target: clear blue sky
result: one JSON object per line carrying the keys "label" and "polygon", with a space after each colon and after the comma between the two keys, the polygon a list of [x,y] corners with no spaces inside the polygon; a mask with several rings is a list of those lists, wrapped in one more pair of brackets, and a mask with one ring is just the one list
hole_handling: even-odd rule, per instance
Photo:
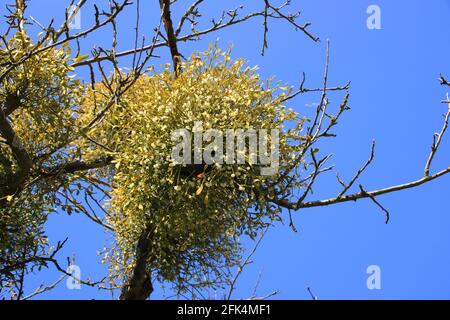
{"label": "clear blue sky", "polygon": [[[219,45],[224,48],[233,43],[233,57],[245,57],[251,65],[259,65],[263,76],[273,75],[282,82],[298,85],[303,71],[307,73],[307,86],[316,87],[321,85],[325,55],[325,39],[331,40],[330,83],[337,85],[352,81],[350,105],[353,109],[343,117],[337,130],[338,138],[320,146],[323,153],[334,153],[332,160],[343,178],[349,179],[367,159],[372,139],[377,141],[376,159],[360,181],[368,190],[406,182],[421,177],[433,134],[440,129],[445,106],[439,102],[445,98],[446,91],[437,81],[440,72],[450,77],[449,53],[450,49],[449,23],[450,0],[421,1],[417,0],[351,0],[338,1],[324,0],[293,0],[293,9],[301,9],[303,20],[313,22],[311,30],[323,40],[318,45],[280,21],[270,23],[269,48],[265,56],[261,58],[262,20],[258,19],[206,37],[200,42],[182,44],[180,48],[185,57],[195,50],[205,50],[210,42],[220,38]],[[243,273],[234,298],[250,297],[259,272],[264,272],[258,292],[261,296],[277,289],[282,299],[310,299],[306,289],[309,285],[320,299],[450,299],[450,212],[448,202],[450,176],[414,189],[378,198],[391,212],[391,222],[385,226],[383,213],[368,200],[329,207],[306,210],[293,214],[299,233],[292,232],[288,226],[278,225],[270,231],[256,255],[254,264]],[[100,264],[97,252],[102,249],[108,236],[83,216],[59,214],[51,217],[46,228],[52,244],[69,236],[68,244],[60,257],[76,254],[76,262],[81,268],[83,277],[100,278],[106,273],[106,267]],[[45,23],[53,16],[62,21],[66,0],[33,0],[29,14]],[[109,299],[109,293],[82,286],[82,290],[68,290],[63,282],[57,288],[41,297],[52,299]],[[204,18],[217,17],[223,7],[233,8],[242,3],[254,8],[263,8],[263,1],[226,1],[208,0],[203,8]],[[134,10],[130,7],[119,24],[120,32],[119,47],[124,49],[133,47]],[[141,27],[149,31],[157,24],[159,7],[156,0],[142,2]],[[334,196],[340,189],[333,175],[319,180],[312,199]],[[382,30],[369,30],[366,26],[366,9],[372,3],[381,7]],[[308,94],[288,103],[290,107],[305,115],[314,111],[309,105],[318,101],[320,96]],[[381,290],[368,290],[366,286],[366,267],[377,264],[381,269]],[[450,139],[444,143],[433,165],[434,171],[450,166]],[[30,276],[28,286],[30,290],[43,281],[52,282],[59,275],[53,270]],[[87,39],[82,49],[87,53],[93,44],[107,44],[111,40],[102,31]],[[179,0],[174,10],[175,18],[191,1]],[[168,62],[167,49],[161,49],[161,58],[153,61],[156,66]],[[82,12],[82,27],[88,26],[93,21],[88,12]],[[162,291],[157,287],[152,298],[162,298]],[[86,77],[86,70],[80,70],[80,76]],[[338,96],[333,96],[332,102],[339,103]]]}

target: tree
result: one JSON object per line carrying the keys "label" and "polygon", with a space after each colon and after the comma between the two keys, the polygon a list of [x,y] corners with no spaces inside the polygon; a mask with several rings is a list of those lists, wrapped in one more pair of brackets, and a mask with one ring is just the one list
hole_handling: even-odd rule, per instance
{"label": "tree", "polygon": [[[263,20],[262,55],[268,47],[269,20],[281,19],[301,32],[314,43],[320,40],[310,32],[310,23],[300,24],[298,13],[287,13],[289,1],[276,7],[270,0],[261,1],[262,11],[245,13],[243,6],[226,12],[207,29],[197,30],[202,0],[197,0],[188,7],[175,28],[170,8],[178,1],[160,0],[161,17],[150,42],[139,38],[139,0],[111,1],[108,9],[94,8],[95,24],[75,34],[69,27],[73,13],[85,6],[86,0],[70,3],[74,10],[67,10],[65,22],[57,29],[52,24],[45,26],[26,16],[27,0],[16,0],[7,18],[8,30],[1,36],[0,57],[0,228],[0,273],[1,295],[19,299],[26,298],[23,287],[24,275],[37,269],[53,266],[65,276],[69,275],[56,258],[65,241],[59,242],[53,251],[46,239],[43,225],[54,211],[80,212],[109,231],[116,240],[103,257],[110,267],[109,275],[97,282],[78,279],[87,285],[121,289],[120,299],[148,299],[156,282],[171,282],[179,294],[190,293],[207,288],[229,286],[231,292],[239,275],[249,260],[242,258],[241,235],[249,236],[258,245],[267,228],[287,215],[294,231],[291,212],[306,208],[330,205],[367,198],[379,206],[389,222],[389,213],[378,200],[377,196],[418,186],[450,173],[450,168],[431,174],[431,165],[447,129],[450,109],[446,113],[443,128],[434,138],[423,177],[404,184],[371,191],[359,184],[359,192],[348,193],[374,158],[375,142],[367,161],[348,183],[337,177],[342,188],[335,197],[323,200],[308,200],[318,176],[333,169],[328,163],[330,155],[322,156],[317,146],[320,141],[335,137],[333,131],[343,113],[348,110],[350,84],[332,88],[328,83],[329,52],[327,48],[322,87],[305,88],[305,74],[298,90],[282,87],[268,79],[263,79],[242,60],[231,60],[229,51],[222,51],[213,43],[206,52],[197,52],[186,58],[177,45],[259,17]],[[132,50],[118,52],[116,18],[133,6],[136,10],[136,35]],[[308,119],[282,105],[306,92],[318,92],[322,96],[313,118]],[[89,55],[81,54],[80,41],[108,25],[112,31],[110,48],[94,48]],[[233,161],[227,162],[225,131],[247,130]],[[185,163],[174,161],[174,145],[191,146],[197,134],[210,143],[182,154],[190,160]],[[168,47],[173,61],[162,70],[150,67],[155,50]],[[258,159],[271,156],[275,146],[277,151],[276,171],[263,175]],[[273,133],[259,148],[259,156],[249,151],[258,131]],[[342,103],[334,108],[327,98],[330,91],[342,92]],[[91,81],[85,82],[73,75],[77,68],[88,68]],[[33,38],[28,30],[32,26],[41,28],[41,33]],[[120,59],[124,57],[131,57],[124,66]],[[184,35],[187,23],[191,23],[191,30]],[[53,287],[37,289],[34,295]],[[239,270],[234,277],[231,272],[236,266]],[[442,76],[441,85],[450,86]],[[232,137],[239,147],[239,138]],[[214,162],[207,162],[205,154]]]}

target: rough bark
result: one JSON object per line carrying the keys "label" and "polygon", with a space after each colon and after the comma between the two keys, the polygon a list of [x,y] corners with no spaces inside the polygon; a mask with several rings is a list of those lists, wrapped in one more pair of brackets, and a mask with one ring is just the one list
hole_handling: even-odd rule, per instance
{"label": "rough bark", "polygon": [[151,242],[152,226],[149,226],[141,235],[136,248],[136,262],[133,271],[126,284],[122,289],[119,299],[122,300],[144,300],[148,299],[153,291],[153,287],[150,273],[147,266],[148,258],[151,251]]}
{"label": "rough bark", "polygon": [[0,198],[3,198],[14,193],[19,187],[30,173],[32,166],[32,161],[27,151],[22,144],[19,138],[10,124],[2,108],[0,111],[0,135],[11,150],[17,165],[17,170],[14,172],[4,172],[0,173]]}
{"label": "rough bark", "polygon": [[180,54],[178,50],[177,44],[177,40],[173,26],[173,23],[171,17],[170,4],[170,0],[159,0],[162,13],[162,17],[167,36],[167,40],[170,50],[172,58],[174,70],[177,75],[180,61]]}

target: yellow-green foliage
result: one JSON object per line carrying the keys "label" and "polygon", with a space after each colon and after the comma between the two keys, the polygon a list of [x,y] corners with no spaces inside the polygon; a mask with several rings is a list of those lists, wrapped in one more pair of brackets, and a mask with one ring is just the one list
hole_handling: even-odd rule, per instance
{"label": "yellow-green foliage", "polygon": [[[6,74],[0,84],[0,106],[14,106],[14,111],[8,116],[8,120],[35,165],[50,166],[59,164],[65,156],[63,152],[51,153],[65,145],[77,132],[74,126],[76,109],[80,104],[84,89],[79,80],[74,80],[72,74],[70,51],[68,47],[46,49],[28,57],[30,50],[39,50],[44,47],[32,43],[25,33],[18,31],[12,38],[0,46],[0,74]],[[19,192],[0,199],[0,268],[17,261],[24,260],[44,253],[46,241],[42,231],[49,212],[55,209],[56,198],[55,191],[64,186],[66,182],[53,184],[46,181],[35,181],[28,183],[35,177],[31,176],[21,186]],[[16,171],[16,163],[10,147],[3,143],[0,146],[1,157],[0,172],[10,174]],[[19,64],[10,70],[7,69],[11,61]],[[12,268],[10,278],[16,270]],[[1,278],[2,283],[8,279]]]}
{"label": "yellow-green foliage", "polygon": [[[254,237],[267,220],[276,218],[279,212],[278,208],[268,203],[274,182],[279,189],[278,176],[261,176],[259,166],[252,164],[205,167],[204,172],[193,172],[188,176],[181,174],[183,167],[172,162],[171,154],[174,143],[171,139],[171,134],[175,129],[185,128],[192,129],[195,121],[203,121],[203,129],[283,129],[285,123],[291,121],[290,130],[284,129],[280,137],[280,172],[290,166],[289,162],[301,148],[295,141],[299,141],[302,122],[293,111],[287,110],[280,103],[288,93],[276,86],[271,87],[271,81],[262,81],[253,68],[245,67],[243,60],[231,60],[229,54],[212,47],[208,52],[195,55],[182,65],[182,72],[176,78],[168,67],[161,72],[142,76],[87,134],[94,143],[86,139],[80,139],[78,145],[85,159],[95,158],[101,155],[110,154],[114,156],[114,169],[103,171],[102,178],[108,178],[113,186],[108,209],[111,214],[109,220],[116,234],[117,245],[109,259],[114,263],[116,272],[126,274],[132,266],[135,245],[142,231],[151,225],[155,228],[151,236],[152,250],[148,259],[149,267],[156,270],[162,280],[178,281],[194,276],[195,272],[217,271],[220,267],[234,264],[239,248],[238,237],[244,233]],[[85,126],[94,119],[98,111],[95,106],[105,105],[109,98],[105,87],[98,83],[96,90],[88,93],[79,115],[80,126]]]}
{"label": "yellow-green foliage", "polygon": [[[23,63],[11,70],[1,84],[0,91],[0,101],[14,100],[21,105],[11,116],[11,121],[17,134],[21,139],[29,154],[35,155],[43,152],[47,152],[56,145],[61,145],[65,141],[69,141],[69,137],[74,128],[74,110],[79,105],[84,90],[79,80],[75,80],[69,73],[74,70],[70,65],[70,50],[67,46],[59,49],[47,49],[29,58]],[[20,60],[33,45],[27,36],[19,32],[8,42],[8,50],[4,47],[0,48],[0,60],[10,58]]]}

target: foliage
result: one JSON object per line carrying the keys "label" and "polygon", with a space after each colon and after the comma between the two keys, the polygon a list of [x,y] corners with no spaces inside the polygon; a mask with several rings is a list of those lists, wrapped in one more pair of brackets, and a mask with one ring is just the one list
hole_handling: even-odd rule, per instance
{"label": "foliage", "polygon": [[[341,190],[329,199],[308,199],[316,188],[318,176],[334,168],[327,163],[331,156],[319,157],[317,148],[324,139],[335,137],[334,128],[348,107],[350,83],[334,87],[329,86],[329,41],[327,45],[325,71],[321,88],[306,88],[306,74],[296,92],[260,78],[254,68],[246,67],[244,60],[232,60],[229,53],[211,46],[208,51],[192,55],[185,63],[177,44],[198,40],[204,36],[247,21],[262,18],[262,55],[268,47],[269,21],[284,21],[317,43],[318,39],[309,30],[310,22],[300,23],[300,13],[285,12],[291,1],[276,6],[267,0],[259,11],[244,12],[244,6],[222,12],[221,18],[211,18],[209,27],[202,28],[201,0],[190,4],[174,29],[171,8],[177,1],[159,0],[161,18],[152,39],[139,41],[140,4],[136,1],[136,30],[133,49],[118,51],[118,15],[133,4],[131,0],[110,0],[107,8],[94,7],[94,23],[82,31],[72,31],[69,26],[73,16],[68,9],[62,26],[56,29],[52,21],[46,26],[24,14],[30,1],[16,0],[14,5],[7,5],[10,14],[5,17],[7,27],[0,39],[0,296],[24,299],[23,282],[25,275],[50,263],[61,273],[68,275],[54,258],[66,241],[59,242],[53,250],[49,248],[43,227],[49,214],[61,210],[69,213],[80,212],[112,233],[113,241],[104,258],[109,263],[112,288],[121,288],[120,299],[147,299],[153,291],[154,275],[160,283],[171,282],[179,292],[197,292],[227,283],[230,297],[237,279],[258,246],[270,222],[281,219],[281,208],[288,210],[291,227],[295,230],[290,211],[369,199],[381,209],[389,221],[389,212],[378,200],[378,196],[419,186],[450,173],[450,167],[432,174],[430,168],[450,122],[450,107],[446,113],[441,131],[435,134],[423,176],[407,183],[368,191],[359,183],[359,191],[353,191],[374,157],[374,142],[368,160],[348,182],[336,174]],[[212,128],[223,132],[232,129],[281,129],[279,137],[269,137],[269,143],[279,141],[279,162],[277,174],[264,176],[253,154],[246,154],[244,164],[211,165],[204,162],[182,165],[172,160],[173,134],[178,128],[200,133]],[[282,104],[303,94],[316,92],[322,95],[310,121],[285,108]],[[110,48],[94,47],[90,54],[83,54],[81,41],[104,27],[110,28],[112,42]],[[169,47],[174,71],[145,69],[161,47]],[[261,235],[248,259],[242,259],[241,237],[254,237]],[[90,82],[84,86],[73,72],[76,67],[89,68]],[[337,111],[333,109],[329,97],[330,92],[347,92]],[[32,42],[26,33],[30,24],[42,31]],[[132,56],[132,64],[124,68],[118,60]],[[207,140],[201,151],[217,154]],[[87,0],[76,3],[74,13],[86,7]],[[37,289],[33,296],[54,288],[55,284]],[[88,281],[82,283],[96,286],[105,283]],[[231,277],[229,272],[234,265],[238,273]],[[441,76],[441,84],[449,87],[449,82]],[[78,48],[73,59],[70,48]]]}
{"label": "foliage", "polygon": [[[282,129],[289,122],[290,130],[283,129],[280,135],[280,172],[284,171],[302,148],[301,131],[303,121],[297,114],[281,105],[281,101],[288,93],[287,89],[271,85],[271,81],[262,81],[253,68],[245,67],[244,60],[231,60],[229,52],[223,52],[212,46],[209,51],[195,55],[181,65],[183,72],[176,77],[167,67],[161,72],[143,75],[130,90],[126,92],[99,123],[95,124],[87,133],[90,139],[83,138],[78,140],[78,149],[83,150],[82,157],[87,160],[107,155],[114,155],[114,168],[93,173],[95,177],[107,180],[112,186],[111,197],[108,207],[111,214],[109,219],[117,238],[117,246],[107,257],[114,267],[114,274],[121,276],[131,273],[136,244],[143,231],[150,229],[151,250],[147,260],[149,269],[155,270],[160,280],[174,282],[181,288],[189,283],[201,283],[209,272],[220,278],[221,268],[235,265],[239,259],[240,246],[239,237],[243,234],[253,237],[271,220],[278,218],[280,211],[278,207],[268,202],[275,189],[281,189],[280,174],[269,176],[261,175],[259,166],[246,156],[246,164],[237,164],[185,166],[174,163],[171,154],[174,143],[170,135],[175,129],[186,128],[192,130],[195,122],[202,121],[204,130],[212,128],[224,131],[228,129]],[[88,92],[79,114],[79,126],[86,127],[99,112],[97,105],[106,105],[108,97],[107,87],[97,83],[95,91]],[[301,183],[296,183],[299,176],[293,173],[291,186],[299,187]]]}
{"label": "foliage", "polygon": [[[65,144],[74,137],[75,109],[80,102],[83,92],[83,85],[70,74],[73,70],[70,66],[70,49],[65,46],[59,49],[48,49],[30,57],[7,73],[0,83],[0,104],[7,107],[1,112],[7,112],[17,139],[14,143],[19,144],[28,151],[34,163],[31,176],[14,194],[10,194],[0,199],[0,260],[1,288],[17,280],[17,272],[26,267],[32,268],[41,263],[36,258],[48,252],[47,240],[43,233],[43,226],[49,213],[54,211],[58,202],[54,192],[63,187],[69,182],[64,180],[46,181],[36,178],[37,174],[52,166],[61,162],[66,156],[66,152],[54,152],[61,144]],[[32,43],[25,33],[19,31],[0,48],[0,64],[11,59],[19,61],[25,57],[31,48],[36,49],[41,48]],[[1,141],[0,148],[1,153],[0,170],[7,175],[19,170],[17,162],[11,148],[5,141]]]}
{"label": "foliage", "polygon": [[[1,84],[0,91],[0,101],[13,101],[17,106],[17,111],[11,114],[11,122],[16,133],[21,139],[28,152],[36,157],[50,152],[57,146],[68,142],[74,137],[74,113],[81,100],[83,89],[79,79],[75,79],[75,75],[71,75],[73,69],[70,65],[71,59],[71,50],[67,45],[59,49],[48,49],[39,54],[33,56],[9,72]],[[22,58],[34,45],[26,34],[18,32],[8,43],[7,48],[0,46],[0,58],[11,54],[18,59]],[[52,161],[57,161],[53,157]]]}

